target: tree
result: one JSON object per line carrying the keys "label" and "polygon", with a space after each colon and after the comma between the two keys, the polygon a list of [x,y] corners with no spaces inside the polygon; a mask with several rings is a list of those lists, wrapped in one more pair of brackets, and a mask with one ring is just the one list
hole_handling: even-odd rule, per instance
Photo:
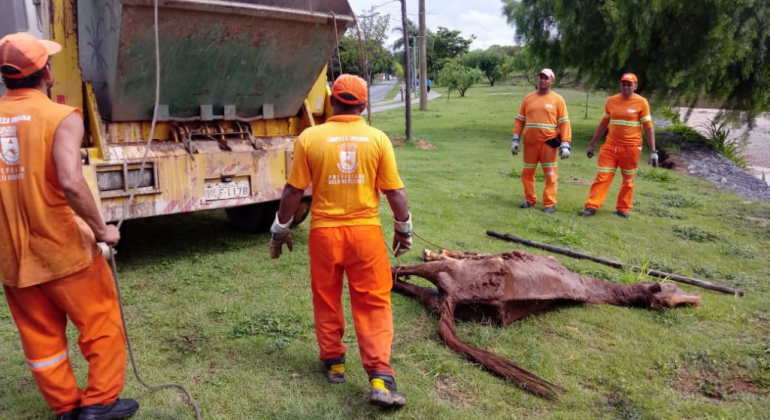
{"label": "tree", "polygon": [[502,79],[506,74],[506,67],[503,67],[506,61],[506,56],[500,51],[491,48],[485,51],[483,50],[476,50],[462,56],[462,62],[466,67],[477,68],[481,70],[489,82],[492,87],[496,81]]}
{"label": "tree", "polygon": [[484,73],[480,70],[476,68],[470,68],[463,65],[456,59],[448,62],[439,73],[439,78],[442,82],[442,85],[447,87],[449,95],[454,90],[459,92],[461,97],[464,97],[466,91],[472,86],[482,80]]}
{"label": "tree", "polygon": [[[363,77],[371,83],[371,73],[390,72],[394,70],[394,56],[385,46],[386,35],[389,27],[390,15],[381,15],[372,9],[368,12],[363,12],[357,16],[361,35],[359,39],[358,31],[354,28],[349,29],[339,42],[339,56],[334,52],[331,63],[334,68],[329,70],[335,74],[339,72],[340,64],[344,73],[356,74]],[[363,69],[364,63],[361,56],[362,47],[366,58],[367,69]]]}
{"label": "tree", "polygon": [[528,83],[537,89],[538,80],[535,76],[541,69],[545,67],[540,60],[532,50],[532,47],[529,45],[523,48],[522,48],[503,65],[507,69],[519,71],[523,74]]}
{"label": "tree", "polygon": [[634,2],[579,0],[504,0],[503,14],[516,29],[516,40],[527,45],[534,56],[554,67],[575,68],[578,77],[598,86],[616,86],[619,74],[633,71],[639,78],[639,91],[656,90],[658,95],[673,99],[682,99],[693,105],[702,95],[719,102],[723,107],[740,112],[744,121],[750,121],[761,112],[770,111],[770,24],[770,0],[712,0],[698,3],[696,8],[688,0],[639,0]]}
{"label": "tree", "polygon": [[440,79],[439,71],[451,60],[469,51],[469,47],[476,38],[473,34],[467,39],[460,36],[461,32],[457,30],[450,30],[444,27],[439,27],[437,31],[433,36],[432,41],[428,43],[429,47],[428,56],[428,71],[433,74],[433,79],[438,82]]}

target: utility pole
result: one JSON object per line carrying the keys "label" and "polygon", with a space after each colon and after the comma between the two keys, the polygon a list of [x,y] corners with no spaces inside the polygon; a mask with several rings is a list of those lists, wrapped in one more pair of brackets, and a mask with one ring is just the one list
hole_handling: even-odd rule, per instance
{"label": "utility pole", "polygon": [[404,73],[405,91],[406,100],[405,107],[406,141],[410,141],[412,138],[411,115],[411,75],[409,51],[409,37],[407,21],[406,0],[401,0],[402,26],[404,41],[404,56],[405,60]]}
{"label": "utility pole", "polygon": [[427,65],[426,34],[425,0],[419,0],[419,46],[420,64],[419,68],[420,74],[419,82],[420,92],[420,110],[427,110]]}

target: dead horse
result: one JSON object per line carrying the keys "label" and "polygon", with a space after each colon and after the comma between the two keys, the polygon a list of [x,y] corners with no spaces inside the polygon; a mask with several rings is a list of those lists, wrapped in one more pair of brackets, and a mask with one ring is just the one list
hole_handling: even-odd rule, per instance
{"label": "dead horse", "polygon": [[[443,341],[451,348],[532,392],[552,400],[566,390],[527,371],[515,363],[504,359],[489,352],[460,342],[456,334],[455,319],[475,321],[492,321],[501,327],[548,307],[557,301],[569,301],[636,306],[659,309],[674,308],[679,305],[700,305],[700,295],[684,292],[672,283],[645,282],[631,285],[615,284],[571,272],[554,258],[517,251],[493,255],[469,253],[460,253],[443,250],[438,254],[425,250],[424,257],[426,263],[393,267],[392,272],[396,278],[394,289],[419,301],[440,314],[438,332]],[[436,288],[417,286],[400,279],[412,275],[421,277],[434,284]]]}

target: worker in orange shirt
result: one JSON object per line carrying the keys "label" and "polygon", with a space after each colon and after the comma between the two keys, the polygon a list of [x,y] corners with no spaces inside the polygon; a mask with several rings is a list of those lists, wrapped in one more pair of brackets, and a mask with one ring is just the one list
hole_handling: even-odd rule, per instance
{"label": "worker in orange shirt", "polygon": [[[135,400],[117,398],[124,386],[125,364],[125,341],[116,290],[108,264],[97,245],[97,240],[114,246],[121,237],[116,227],[105,224],[82,174],[80,148],[85,134],[81,110],[51,102],[46,91],[54,85],[49,56],[60,51],[62,46],[54,42],[38,40],[26,33],[9,35],[0,40],[0,72],[8,91],[0,100],[0,245],[0,280],[13,318],[18,328],[27,364],[43,397],[59,419],[101,420],[124,418],[139,410]],[[69,359],[69,348],[66,334],[67,318],[80,330],[78,345],[89,366],[88,379],[85,389],[78,388]]]}
{"label": "worker in orange shirt", "polygon": [[412,220],[403,183],[398,173],[392,144],[385,133],[367,125],[361,116],[367,101],[367,86],[364,79],[343,73],[333,84],[331,102],[335,114],[325,124],[306,129],[295,142],[292,169],[283,191],[280,207],[271,229],[270,253],[272,258],[279,258],[284,243],[293,250],[289,228],[305,190],[312,184],[313,192],[309,245],[315,328],[321,358],[329,383],[345,382],[346,346],[342,343],[345,327],[341,300],[344,272],[347,276],[355,328],[361,360],[370,382],[369,403],[385,407],[399,407],[406,404],[405,398],[397,390],[390,359],[392,340],[394,335],[390,294],[393,282],[378,212],[380,198],[378,190],[384,193],[394,214],[394,252],[397,258],[411,248]]}
{"label": "worker in orange shirt", "polygon": [[607,99],[603,116],[587,150],[587,157],[593,158],[596,144],[608,129],[607,140],[599,151],[597,175],[591,187],[585,207],[578,215],[585,217],[594,216],[605,200],[614,177],[616,169],[620,166],[622,181],[616,205],[616,214],[623,218],[628,218],[633,205],[634,182],[642,149],[642,128],[650,149],[649,162],[655,168],[658,164],[658,156],[655,144],[655,135],[648,101],[643,97],[635,93],[638,78],[632,73],[625,73],[620,80],[621,93]]}
{"label": "worker in orange shirt", "polygon": [[545,68],[538,74],[538,89],[525,97],[516,116],[512,140],[511,152],[515,157],[519,152],[520,134],[524,137],[523,152],[523,168],[521,175],[526,200],[519,207],[526,208],[533,207],[537,202],[535,191],[535,174],[539,162],[545,176],[546,184],[543,194],[544,213],[555,213],[558,175],[557,155],[563,159],[570,157],[571,128],[565,102],[561,96],[550,89],[555,79],[553,70]]}

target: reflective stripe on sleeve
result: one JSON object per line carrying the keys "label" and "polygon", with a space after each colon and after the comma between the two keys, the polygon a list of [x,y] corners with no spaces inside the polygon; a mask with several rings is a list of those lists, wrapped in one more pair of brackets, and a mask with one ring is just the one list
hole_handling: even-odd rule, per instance
{"label": "reflective stripe on sleeve", "polygon": [[519,114],[517,114],[515,118],[520,120],[522,121],[526,121],[526,118],[523,116]]}
{"label": "reflective stripe on sleeve", "polygon": [[566,117],[559,119],[557,122],[557,124],[560,124],[564,122],[568,122],[569,120],[569,118],[567,117]]}
{"label": "reflective stripe on sleeve", "polygon": [[651,121],[651,116],[649,115],[646,116],[640,119],[640,122],[643,123],[649,121]]}

